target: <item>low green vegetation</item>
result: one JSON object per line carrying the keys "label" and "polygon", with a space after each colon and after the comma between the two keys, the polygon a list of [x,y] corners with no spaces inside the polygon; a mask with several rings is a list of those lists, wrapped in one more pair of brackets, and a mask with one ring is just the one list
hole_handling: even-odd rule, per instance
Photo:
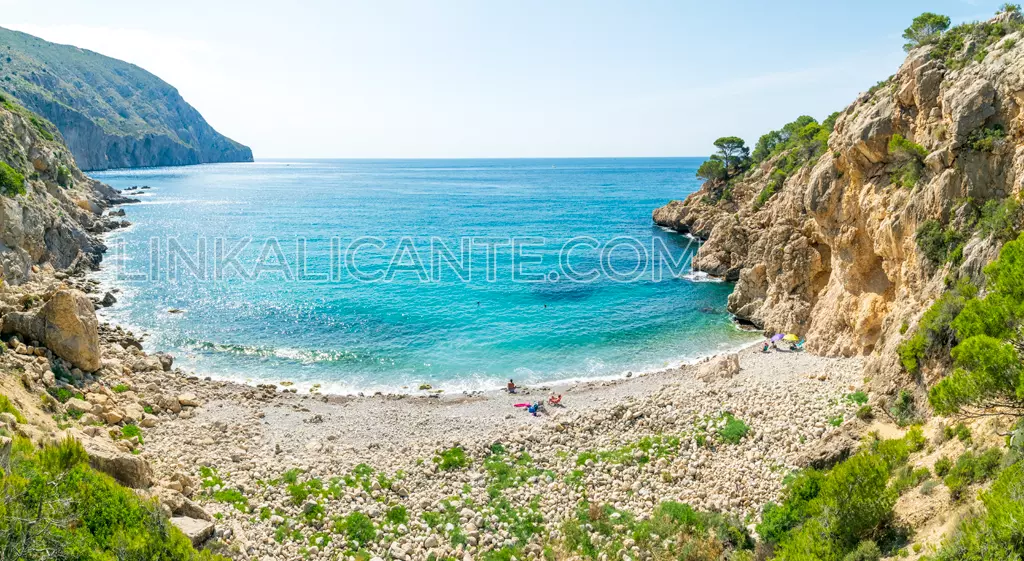
{"label": "low green vegetation", "polygon": [[0,194],[9,197],[14,197],[18,195],[23,195],[26,193],[24,176],[18,171],[5,162],[0,161]]}
{"label": "low green vegetation", "polygon": [[834,128],[838,113],[834,113],[820,123],[808,116],[802,116],[778,130],[773,130],[759,138],[752,155],[752,161],[755,165],[772,160],[773,165],[767,176],[765,185],[753,203],[755,210],[761,208],[777,193],[781,191],[787,179],[806,165],[813,166],[828,149],[828,140]]}
{"label": "low green vegetation", "polygon": [[963,247],[967,240],[967,235],[950,226],[944,227],[939,221],[932,219],[925,221],[918,229],[915,236],[915,240],[923,255],[934,265],[941,265],[951,261],[957,264],[962,260]]}
{"label": "low green vegetation", "polygon": [[21,413],[11,402],[7,396],[0,394],[0,413],[8,413],[12,415],[18,423],[25,423],[26,419]]}
{"label": "low green vegetation", "polygon": [[1002,142],[1006,135],[1003,126],[996,124],[991,126],[978,128],[971,133],[968,138],[967,143],[970,148],[976,151],[991,152]]}
{"label": "low green vegetation", "polygon": [[373,542],[376,536],[377,530],[372,520],[369,516],[360,512],[353,512],[345,516],[334,520],[332,529],[335,534],[339,534],[345,537],[354,549],[359,549]]}
{"label": "low green vegetation", "polygon": [[750,428],[746,423],[729,412],[725,412],[722,417],[725,422],[724,426],[719,430],[719,435],[723,442],[731,444],[739,444],[746,435],[750,432]]}
{"label": "low green vegetation", "polygon": [[133,423],[126,423],[120,428],[121,436],[126,439],[137,438],[139,443],[144,444],[142,429]]}
{"label": "low green vegetation", "polygon": [[867,403],[869,398],[867,393],[863,391],[859,390],[846,395],[845,400],[854,405],[862,406]]}
{"label": "low green vegetation", "polygon": [[120,383],[111,388],[112,391],[116,393],[123,393],[128,391],[131,389],[126,384]]}
{"label": "low green vegetation", "polygon": [[446,450],[440,451],[432,460],[438,465],[438,469],[445,471],[449,471],[468,467],[471,463],[470,459],[462,448],[457,446]]}
{"label": "low green vegetation", "polygon": [[58,166],[56,173],[56,181],[59,186],[66,188],[72,187],[73,183],[72,175],[70,169],[65,165],[62,164]]}
{"label": "low green vegetation", "polygon": [[781,502],[766,504],[757,532],[779,561],[846,560],[878,557],[863,557],[866,553],[892,555],[902,544],[904,531],[893,525],[893,508],[899,493],[915,485],[925,478],[924,472],[903,469],[911,453],[922,450],[926,443],[920,428],[911,428],[903,439],[891,440],[872,440],[854,455],[827,471],[809,469],[787,478]]}
{"label": "low green vegetation", "polygon": [[996,474],[1000,466],[1004,454],[998,448],[990,448],[980,453],[970,450],[965,451],[957,461],[948,470],[944,477],[943,481],[950,490],[950,494],[953,499],[958,499],[962,498],[964,490],[970,485],[988,480]]}
{"label": "low green vegetation", "polygon": [[81,399],[84,397],[80,392],[75,391],[63,386],[52,386],[47,388],[46,392],[59,402],[63,404],[73,397]]}
{"label": "low green vegetation", "polygon": [[[914,19],[910,27],[906,29],[903,36],[907,41],[904,47],[908,51],[921,46],[931,45],[930,58],[943,62],[946,67],[954,70],[962,68],[971,63],[983,61],[991,50],[998,48],[1006,49],[1013,48],[1012,40],[1002,41],[1005,36],[1023,30],[1024,26],[1018,19],[1008,18],[998,22],[970,22],[951,27],[951,19],[947,16],[927,12]],[[1016,4],[1004,4],[999,13],[1020,11]]]}
{"label": "low green vegetation", "polygon": [[68,439],[56,445],[35,449],[28,440],[16,438],[5,470],[0,471],[0,559],[39,561],[55,559],[68,560],[157,559],[168,561],[192,561],[224,559],[208,552],[197,552],[186,537],[171,524],[156,502],[144,501],[133,492],[118,485],[113,479],[90,468],[85,451],[78,442]]}
{"label": "low green vegetation", "polygon": [[907,188],[913,188],[921,180],[924,169],[924,160],[928,153],[924,147],[898,134],[894,134],[888,146],[888,150],[895,167],[890,176],[891,182],[896,185]]}
{"label": "low green vegetation", "polygon": [[917,423],[921,420],[912,393],[903,388],[892,401],[889,412],[896,424],[902,427]]}
{"label": "low green vegetation", "polygon": [[981,494],[982,509],[962,520],[954,531],[946,538],[938,552],[930,557],[930,561],[991,560],[1021,559],[1024,554],[1024,528],[1020,521],[1024,518],[1024,501],[1021,496],[1021,491],[1024,487],[1024,464],[1016,463],[1003,470],[996,479],[989,490]]}
{"label": "low green vegetation", "polygon": [[688,505],[672,501],[666,501],[657,506],[649,519],[640,521],[632,514],[607,505],[583,503],[578,507],[575,517],[566,520],[561,529],[564,549],[571,555],[578,555],[586,559],[617,559],[628,539],[649,559],[681,559],[697,561],[709,561],[727,558],[742,559],[736,555],[753,551],[753,542],[740,521],[718,514],[697,512]]}
{"label": "low green vegetation", "polygon": [[926,358],[938,356],[941,350],[950,348],[956,339],[956,333],[953,327],[953,322],[969,302],[977,297],[978,289],[973,285],[963,280],[942,294],[922,316],[914,333],[897,348],[902,365],[910,373],[917,374]]}

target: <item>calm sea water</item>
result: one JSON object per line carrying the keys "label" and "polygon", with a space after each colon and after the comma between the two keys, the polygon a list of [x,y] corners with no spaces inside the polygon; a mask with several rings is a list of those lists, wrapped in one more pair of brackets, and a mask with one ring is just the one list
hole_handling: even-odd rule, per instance
{"label": "calm sea water", "polygon": [[[690,240],[652,225],[651,210],[698,188],[694,173],[700,159],[569,159],[549,160],[269,161],[95,173],[95,177],[119,189],[146,185],[142,203],[125,207],[134,226],[109,237],[110,251],[98,278],[123,292],[118,304],[102,312],[106,319],[147,332],[147,350],[171,351],[182,365],[204,375],[253,381],[317,383],[334,392],[415,389],[423,382],[449,391],[498,387],[511,377],[522,383],[612,376],[659,368],[749,343],[755,336],[735,330],[725,309],[729,285],[674,278],[666,269],[659,282],[650,264],[656,251],[688,260]],[[438,258],[442,242],[465,269]],[[559,256],[564,243],[583,239],[563,262]],[[593,271],[595,280],[566,277]],[[626,274],[647,263],[643,274]]]}

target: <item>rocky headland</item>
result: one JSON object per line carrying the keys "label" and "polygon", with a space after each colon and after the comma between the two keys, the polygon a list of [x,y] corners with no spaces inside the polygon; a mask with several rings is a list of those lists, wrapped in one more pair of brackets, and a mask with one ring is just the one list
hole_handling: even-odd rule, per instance
{"label": "rocky headland", "polygon": [[175,88],[145,70],[134,65],[77,47],[52,43],[24,33],[0,28],[0,47],[4,48],[5,56],[0,65],[1,90],[56,126],[80,168],[84,170],[185,165],[224,162],[252,162],[253,157],[251,149],[217,132],[200,113],[183,99]]}

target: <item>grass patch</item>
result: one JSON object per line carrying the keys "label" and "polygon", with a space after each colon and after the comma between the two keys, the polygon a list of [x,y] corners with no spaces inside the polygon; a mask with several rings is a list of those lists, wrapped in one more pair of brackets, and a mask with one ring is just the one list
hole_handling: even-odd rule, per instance
{"label": "grass patch", "polygon": [[468,467],[472,462],[461,447],[454,447],[440,452],[432,459],[437,464],[439,469],[443,471],[449,471]]}

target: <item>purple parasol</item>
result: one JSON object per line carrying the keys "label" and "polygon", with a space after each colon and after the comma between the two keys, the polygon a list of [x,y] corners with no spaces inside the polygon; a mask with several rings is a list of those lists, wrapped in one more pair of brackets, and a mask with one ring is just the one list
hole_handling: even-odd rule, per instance
{"label": "purple parasol", "polygon": [[781,333],[777,333],[779,334],[776,334],[771,337],[771,341],[778,341],[784,338],[784,335]]}

